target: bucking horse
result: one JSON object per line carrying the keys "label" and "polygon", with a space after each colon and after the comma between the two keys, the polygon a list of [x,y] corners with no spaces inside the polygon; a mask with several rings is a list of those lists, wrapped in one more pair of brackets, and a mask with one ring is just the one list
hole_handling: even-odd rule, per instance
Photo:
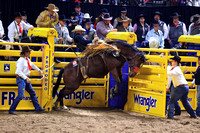
{"label": "bucking horse", "polygon": [[61,90],[55,103],[55,108],[57,108],[60,101],[60,107],[63,107],[63,98],[68,95],[72,93],[77,89],[78,89],[82,81],[86,79],[87,78],[99,78],[103,77],[109,73],[110,72],[115,80],[116,84],[110,91],[110,98],[112,98],[118,93],[118,89],[122,81],[123,81],[122,76],[122,68],[126,61],[129,65],[130,71],[128,75],[133,78],[138,72],[141,67],[146,60],[144,54],[136,48],[123,41],[119,40],[116,40],[109,44],[109,45],[113,46],[119,50],[118,52],[118,56],[113,56],[112,52],[90,49],[86,48],[86,52],[85,56],[81,57],[78,59],[76,59],[70,63],[60,70],[57,81],[53,89],[53,96],[54,98],[56,94],[60,84],[62,76],[63,75],[64,84],[65,84],[64,88]]}

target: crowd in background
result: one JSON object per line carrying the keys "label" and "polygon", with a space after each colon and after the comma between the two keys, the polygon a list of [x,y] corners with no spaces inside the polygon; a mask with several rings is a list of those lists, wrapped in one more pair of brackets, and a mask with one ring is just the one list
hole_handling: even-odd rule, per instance
{"label": "crowd in background", "polygon": [[[181,15],[175,12],[170,16],[171,23],[167,24],[163,21],[161,19],[163,15],[161,12],[157,11],[152,13],[152,17],[155,19],[151,23],[147,24],[145,20],[146,17],[145,14],[139,14],[138,17],[133,20],[137,20],[136,23],[132,23],[132,19],[128,17],[129,12],[127,11],[126,7],[122,7],[119,11],[121,15],[114,19],[106,8],[103,8],[100,15],[92,22],[92,16],[90,16],[90,13],[83,13],[81,10],[81,4],[77,1],[74,6],[74,11],[71,13],[70,18],[66,18],[64,14],[59,14],[59,8],[53,4],[49,4],[46,10],[42,11],[37,18],[35,22],[38,27],[51,28],[55,28],[58,33],[58,38],[54,41],[58,44],[76,44],[79,51],[83,51],[87,44],[91,43],[94,38],[97,37],[101,39],[105,39],[106,35],[110,32],[134,32],[137,36],[138,41],[135,44],[137,47],[146,48],[150,47],[149,43],[153,38],[158,40],[155,41],[159,42],[159,46],[154,47],[161,48],[178,48],[182,47],[178,42],[178,38],[182,35],[196,35],[200,34],[200,15],[197,14],[192,16],[190,20],[191,22],[190,26],[187,28],[184,22],[180,20]],[[14,20],[8,27],[8,36],[9,42],[24,42],[28,43],[30,42],[41,43],[46,41],[45,39],[35,38],[30,39],[27,35],[27,31],[30,29],[35,29],[32,25],[28,23],[27,16],[25,11],[21,12],[15,12]],[[0,20],[0,37],[3,39],[5,35],[3,25]],[[12,46],[10,47],[6,47],[6,49],[11,49],[18,50],[22,48],[19,46]],[[58,50],[63,50],[65,49],[59,48]],[[112,24],[111,20],[114,20]]]}

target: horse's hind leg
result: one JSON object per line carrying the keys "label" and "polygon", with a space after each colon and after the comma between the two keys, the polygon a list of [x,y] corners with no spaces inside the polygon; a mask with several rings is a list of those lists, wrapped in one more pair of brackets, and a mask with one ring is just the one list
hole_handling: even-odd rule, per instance
{"label": "horse's hind leg", "polygon": [[113,99],[115,97],[118,92],[118,90],[122,81],[122,76],[121,72],[119,72],[116,68],[112,70],[111,73],[116,83],[115,87],[111,88],[110,93],[110,98]]}
{"label": "horse's hind leg", "polygon": [[[75,89],[69,89],[65,87],[60,91],[60,92],[57,100],[55,104],[56,108],[58,108],[58,104],[60,101],[60,108],[63,109],[69,109],[64,105],[63,101],[63,98],[67,95],[71,94],[74,90]],[[57,102],[57,106],[56,104]]]}

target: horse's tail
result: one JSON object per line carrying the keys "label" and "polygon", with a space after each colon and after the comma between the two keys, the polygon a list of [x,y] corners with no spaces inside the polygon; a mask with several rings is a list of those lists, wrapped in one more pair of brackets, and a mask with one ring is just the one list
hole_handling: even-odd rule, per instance
{"label": "horse's tail", "polygon": [[61,68],[60,72],[59,73],[57,81],[54,87],[53,88],[53,98],[54,98],[56,94],[59,87],[61,81],[62,75],[64,72],[64,68]]}

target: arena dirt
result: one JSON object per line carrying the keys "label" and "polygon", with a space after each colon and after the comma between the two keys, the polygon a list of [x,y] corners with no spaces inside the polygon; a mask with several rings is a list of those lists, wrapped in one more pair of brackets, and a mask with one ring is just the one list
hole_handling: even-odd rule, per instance
{"label": "arena dirt", "polygon": [[0,133],[85,133],[89,132],[96,133],[121,133],[125,132],[130,133],[147,133],[151,132],[156,133],[172,132],[181,133],[192,133],[190,132],[199,133],[200,131],[200,118],[195,119],[191,119],[188,114],[184,111],[181,116],[176,116],[174,121],[169,119],[156,117],[132,112],[128,112],[117,109],[103,108],[73,108],[71,107],[69,111],[54,111],[47,113],[37,114],[32,111],[17,111],[18,115],[17,116],[9,115],[7,111],[0,111]]}

